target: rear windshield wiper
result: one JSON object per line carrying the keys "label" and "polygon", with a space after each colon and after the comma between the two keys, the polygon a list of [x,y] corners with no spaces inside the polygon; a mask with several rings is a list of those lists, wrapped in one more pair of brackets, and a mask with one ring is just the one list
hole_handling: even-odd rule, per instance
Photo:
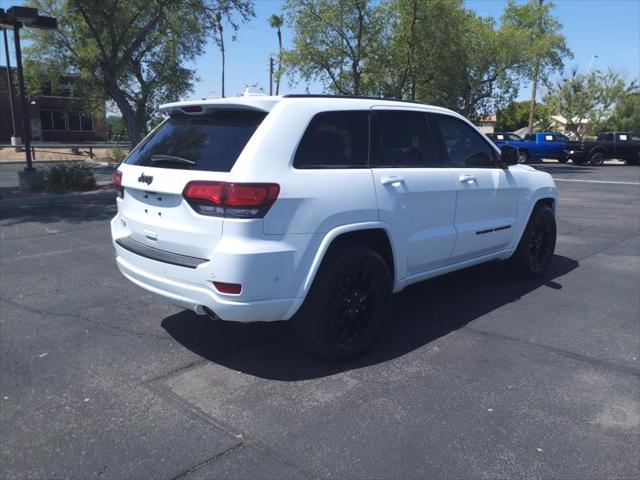
{"label": "rear windshield wiper", "polygon": [[196,162],[191,160],[176,156],[163,154],[156,154],[151,156],[151,163],[165,163],[184,164],[190,166],[195,166]]}

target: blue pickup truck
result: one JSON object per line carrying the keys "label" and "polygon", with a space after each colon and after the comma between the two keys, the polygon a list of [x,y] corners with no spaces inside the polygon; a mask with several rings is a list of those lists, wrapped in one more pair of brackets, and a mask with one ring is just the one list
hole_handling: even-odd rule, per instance
{"label": "blue pickup truck", "polygon": [[565,145],[570,139],[564,135],[559,133],[552,133],[543,132],[525,135],[524,140],[516,140],[512,137],[518,137],[514,134],[495,134],[496,140],[492,139],[497,146],[509,145],[519,149],[519,159],[520,163],[525,163],[530,160],[535,159],[555,159],[562,163],[566,163],[567,159],[565,152]]}

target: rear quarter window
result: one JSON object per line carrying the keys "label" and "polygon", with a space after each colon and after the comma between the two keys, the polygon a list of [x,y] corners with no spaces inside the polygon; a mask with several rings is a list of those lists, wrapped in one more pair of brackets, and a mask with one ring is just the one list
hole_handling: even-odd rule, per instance
{"label": "rear quarter window", "polygon": [[363,168],[368,166],[369,126],[369,111],[332,111],[315,114],[304,133],[296,152],[293,164],[295,168],[302,169],[327,168]]}
{"label": "rear quarter window", "polygon": [[247,111],[223,111],[205,115],[176,115],[169,118],[150,136],[135,148],[125,163],[133,165],[165,168],[229,172],[245,146],[267,114],[263,112]]}

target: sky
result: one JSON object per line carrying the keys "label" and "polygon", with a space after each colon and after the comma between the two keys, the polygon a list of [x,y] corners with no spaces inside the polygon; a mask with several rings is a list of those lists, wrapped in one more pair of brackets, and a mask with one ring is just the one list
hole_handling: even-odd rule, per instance
{"label": "sky", "polygon": [[[566,61],[567,68],[577,66],[581,72],[586,72],[593,58],[593,69],[605,70],[611,68],[629,79],[640,79],[640,0],[555,0],[554,14],[564,26],[563,32],[575,57]],[[255,17],[248,22],[241,24],[235,41],[227,40],[225,95],[230,96],[243,92],[246,86],[256,83],[268,93],[269,87],[269,56],[277,54],[277,39],[275,31],[268,25],[267,18],[274,13],[281,14],[282,0],[255,0]],[[204,54],[188,65],[195,70],[199,79],[188,98],[219,97],[221,90],[220,72],[221,68],[220,52],[214,42],[210,40]],[[466,7],[483,16],[492,16],[498,20],[507,4],[506,0],[465,0]],[[304,93],[308,88],[311,93],[322,93],[321,84],[306,85],[303,81],[291,86],[286,76],[281,82],[281,93]],[[283,31],[283,41],[285,49],[291,44],[292,31],[285,27]],[[530,85],[522,85],[518,99],[528,99],[530,95]],[[0,6],[4,8],[21,3],[11,0],[0,0]],[[2,65],[6,61],[2,53]],[[517,0],[521,3],[528,0]]]}

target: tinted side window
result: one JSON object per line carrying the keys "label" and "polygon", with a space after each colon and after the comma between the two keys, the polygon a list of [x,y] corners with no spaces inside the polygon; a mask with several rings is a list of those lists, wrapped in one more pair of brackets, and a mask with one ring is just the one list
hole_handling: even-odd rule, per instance
{"label": "tinted side window", "polygon": [[336,111],[334,112],[323,112],[315,115],[306,130],[300,142],[294,158],[294,168],[342,168],[365,167],[368,163],[369,123],[369,111]]}
{"label": "tinted side window", "polygon": [[564,135],[560,134],[555,134],[554,136],[554,140],[558,142],[566,142],[570,141],[569,138]]}
{"label": "tinted side window", "polygon": [[517,135],[513,134],[509,134],[509,140],[514,141],[521,141],[522,139]]}
{"label": "tinted side window", "polygon": [[602,140],[605,141],[613,141],[613,133],[606,133],[602,136]]}
{"label": "tinted side window", "polygon": [[461,120],[451,116],[436,114],[433,117],[433,122],[440,134],[444,148],[445,161],[446,165],[453,168],[460,167],[490,167],[494,166],[495,160],[495,155],[494,151],[478,132]]}
{"label": "tinted side window", "polygon": [[372,156],[372,165],[380,167],[431,167],[436,165],[435,159],[427,127],[425,115],[421,112],[401,111],[376,111],[375,116]]}
{"label": "tinted side window", "polygon": [[193,116],[177,115],[169,118],[149,137],[135,148],[126,161],[127,164],[165,168],[229,172],[238,157],[251,137],[266,115],[264,112],[236,111],[228,111],[213,114]]}
{"label": "tinted side window", "polygon": [[535,140],[535,135],[531,134],[527,134],[524,139],[526,141],[530,141],[534,142]]}

